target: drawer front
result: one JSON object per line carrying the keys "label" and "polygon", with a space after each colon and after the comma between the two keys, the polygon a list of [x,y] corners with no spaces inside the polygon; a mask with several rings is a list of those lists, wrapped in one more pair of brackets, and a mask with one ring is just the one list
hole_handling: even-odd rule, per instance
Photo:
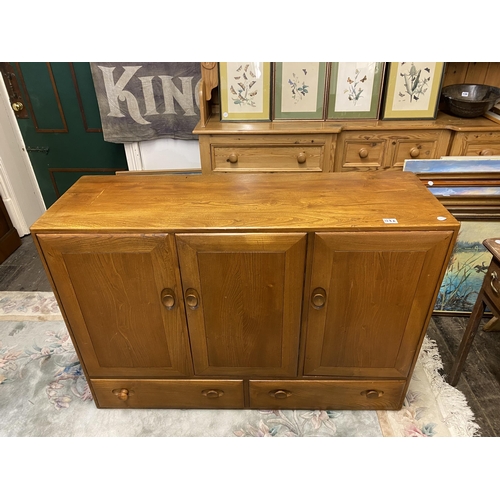
{"label": "drawer front", "polygon": [[342,145],[343,151],[343,155],[341,161],[341,167],[342,171],[356,171],[369,170],[379,168],[384,165],[384,157],[386,145],[386,139],[375,139],[368,141],[354,138],[350,139],[346,138]]}
{"label": "drawer front", "polygon": [[250,381],[250,404],[251,408],[268,409],[302,409],[345,410],[396,410],[401,408],[404,394],[405,380],[308,380],[276,381]]}
{"label": "drawer front", "polygon": [[450,155],[463,156],[491,156],[500,155],[500,132],[457,132],[454,137],[450,153]]}
{"label": "drawer front", "polygon": [[484,279],[483,287],[484,291],[492,303],[492,305],[499,309],[500,309],[500,265],[494,258],[490,264],[486,275]]}
{"label": "drawer front", "polygon": [[313,172],[321,172],[322,168],[324,152],[324,146],[278,145],[256,146],[213,146],[213,170],[217,172],[298,172],[302,171]]}
{"label": "drawer front", "polygon": [[101,408],[244,408],[244,401],[243,381],[239,380],[165,380],[143,379],[139,380],[129,379],[92,379],[91,383],[96,397],[96,405]]}

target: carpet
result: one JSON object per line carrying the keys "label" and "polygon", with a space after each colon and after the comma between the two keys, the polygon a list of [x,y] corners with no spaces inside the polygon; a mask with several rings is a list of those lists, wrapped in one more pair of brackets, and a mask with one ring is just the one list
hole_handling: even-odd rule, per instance
{"label": "carpet", "polygon": [[334,437],[471,437],[480,435],[480,430],[463,394],[445,382],[439,371],[442,366],[438,350],[434,342],[426,337],[401,411],[312,411],[204,410],[108,410],[96,408],[74,349],[53,294],[49,292],[0,292],[0,437],[24,437],[215,437]]}

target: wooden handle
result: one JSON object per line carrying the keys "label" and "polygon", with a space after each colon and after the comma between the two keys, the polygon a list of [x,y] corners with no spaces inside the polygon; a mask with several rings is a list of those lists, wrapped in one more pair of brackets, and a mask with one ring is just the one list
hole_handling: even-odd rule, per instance
{"label": "wooden handle", "polygon": [[161,300],[163,304],[166,309],[170,310],[174,307],[175,303],[175,295],[172,289],[167,288],[161,291]]}
{"label": "wooden handle", "polygon": [[369,390],[368,390],[361,392],[361,395],[363,395],[368,399],[375,399],[381,397],[384,393],[384,392],[379,390],[373,389]]}
{"label": "wooden handle", "polygon": [[360,158],[364,158],[368,157],[368,150],[365,148],[361,148],[358,153],[358,154]]}
{"label": "wooden handle", "polygon": [[115,395],[119,398],[118,399],[125,401],[129,399],[130,394],[128,389],[122,388],[124,389],[116,389],[112,391],[114,395]]}
{"label": "wooden handle", "polygon": [[311,297],[311,301],[314,308],[319,309],[323,307],[325,305],[326,301],[326,291],[322,288],[316,288],[312,293]]}
{"label": "wooden handle", "polygon": [[305,153],[303,152],[302,152],[297,155],[297,162],[300,164],[302,164],[306,162],[307,157]]}
{"label": "wooden handle", "polygon": [[498,277],[496,271],[492,271],[490,278],[491,277],[490,285],[493,291],[498,295],[499,293],[497,289],[495,287],[493,283],[493,282],[497,280]]}
{"label": "wooden handle", "polygon": [[413,158],[417,158],[420,154],[420,149],[416,147],[415,147],[410,150],[410,156]]}
{"label": "wooden handle", "polygon": [[231,153],[228,158],[228,161],[233,164],[237,163],[238,161],[238,157],[235,153]]}
{"label": "wooden handle", "polygon": [[268,393],[270,397],[272,397],[276,399],[285,399],[291,396],[293,394],[289,391],[285,390],[273,390],[275,391],[271,391]]}
{"label": "wooden handle", "polygon": [[196,290],[192,289],[188,289],[186,292],[185,300],[188,307],[193,310],[197,308],[199,304],[199,296]]}
{"label": "wooden handle", "polygon": [[211,389],[207,390],[204,390],[202,391],[202,395],[210,399],[214,399],[222,397],[224,395],[224,391],[216,389]]}
{"label": "wooden handle", "polygon": [[484,149],[486,150],[482,150],[479,154],[479,155],[484,156],[491,156],[493,155],[493,151],[488,149]]}

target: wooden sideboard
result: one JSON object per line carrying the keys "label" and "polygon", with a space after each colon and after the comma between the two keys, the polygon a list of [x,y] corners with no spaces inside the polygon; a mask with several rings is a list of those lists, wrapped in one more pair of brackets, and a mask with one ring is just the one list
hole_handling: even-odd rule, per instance
{"label": "wooden sideboard", "polygon": [[500,126],[486,118],[464,119],[453,117],[440,112],[436,120],[392,121],[374,120],[370,121],[314,122],[297,121],[293,122],[235,123],[220,122],[218,116],[212,115],[205,125],[198,124],[194,131],[198,135],[202,170],[203,174],[237,172],[339,172],[381,170],[402,170],[405,159],[434,159],[443,156],[483,156],[500,155]]}
{"label": "wooden sideboard", "polygon": [[[203,174],[238,172],[343,172],[381,170],[402,170],[405,159],[434,159],[443,156],[485,156],[500,155],[500,125],[486,118],[462,119],[439,112],[436,120],[360,120],[318,121],[298,120],[263,122],[220,122],[217,89],[218,82],[217,63],[201,63],[202,81],[200,88],[200,121],[193,132],[198,135],[202,170]],[[500,63],[450,63],[444,80],[445,84],[466,82],[485,83],[500,86]]]}
{"label": "wooden sideboard", "polygon": [[81,178],[30,228],[96,402],[99,408],[220,408],[401,409],[444,272],[457,236],[459,224],[413,173],[388,171],[314,174],[177,176],[157,175],[89,176]]}

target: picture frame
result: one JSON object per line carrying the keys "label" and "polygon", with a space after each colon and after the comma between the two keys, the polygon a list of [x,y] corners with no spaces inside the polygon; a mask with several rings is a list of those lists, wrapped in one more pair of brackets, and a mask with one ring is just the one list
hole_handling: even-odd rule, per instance
{"label": "picture frame", "polygon": [[461,224],[457,240],[438,293],[437,299],[432,314],[439,315],[469,316],[476,301],[489,265],[492,258],[491,254],[482,243],[485,239],[500,236],[500,213],[490,218],[480,213],[451,213]]}
{"label": "picture frame", "polygon": [[275,62],[274,67],[274,88],[273,111],[273,120],[323,120],[325,111],[325,98],[327,70],[327,63],[323,62]]}
{"label": "picture frame", "polygon": [[444,62],[389,62],[388,66],[382,111],[382,120],[436,119],[445,66]]}
{"label": "picture frame", "polygon": [[385,62],[331,62],[330,67],[328,101],[326,120],[371,119],[378,119],[380,110],[385,68]]}
{"label": "picture frame", "polygon": [[220,111],[220,122],[271,121],[271,62],[219,62],[219,71]]}

